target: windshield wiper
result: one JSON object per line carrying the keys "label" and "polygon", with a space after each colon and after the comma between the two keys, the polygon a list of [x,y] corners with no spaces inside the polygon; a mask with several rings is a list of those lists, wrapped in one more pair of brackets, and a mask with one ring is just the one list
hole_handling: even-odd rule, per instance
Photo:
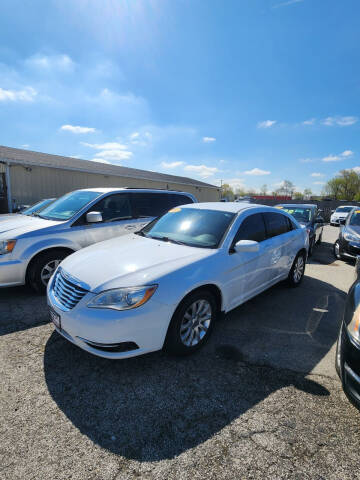
{"label": "windshield wiper", "polygon": [[187,245],[186,243],[170,238],[166,236],[160,237],[156,237],[150,236],[150,238],[157,240],[168,242],[180,245]]}

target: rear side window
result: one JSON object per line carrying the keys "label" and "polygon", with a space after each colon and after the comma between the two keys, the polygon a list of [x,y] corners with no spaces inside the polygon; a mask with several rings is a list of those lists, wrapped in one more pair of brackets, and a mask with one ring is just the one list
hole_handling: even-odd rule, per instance
{"label": "rear side window", "polygon": [[239,228],[234,240],[234,244],[240,240],[251,240],[255,241],[260,242],[266,239],[266,235],[265,226],[262,213],[251,215],[244,219],[242,223]]}
{"label": "rear side window", "polygon": [[182,194],[165,194],[168,198],[168,209],[170,209],[177,206],[182,205],[193,203],[194,203],[192,199],[192,198]]}
{"label": "rear side window", "polygon": [[271,238],[280,235],[289,231],[290,229],[290,225],[286,216],[280,213],[270,212],[263,213],[266,227],[267,238]]}
{"label": "rear side window", "polygon": [[168,203],[168,194],[140,192],[131,194],[131,201],[133,209],[133,214],[135,218],[144,217],[157,217],[163,214],[169,210]]}

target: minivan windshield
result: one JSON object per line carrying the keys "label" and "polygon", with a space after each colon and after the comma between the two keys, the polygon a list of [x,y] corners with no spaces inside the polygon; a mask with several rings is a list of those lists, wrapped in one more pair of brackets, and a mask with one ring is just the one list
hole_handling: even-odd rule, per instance
{"label": "minivan windshield", "polygon": [[338,207],[336,210],[337,213],[348,213],[355,207],[351,206],[341,206],[343,207]]}
{"label": "minivan windshield", "polygon": [[43,209],[48,205],[56,199],[52,198],[50,199],[45,199],[38,202],[27,208],[26,208],[20,212],[19,213],[23,215],[31,215],[36,212],[38,212]]}
{"label": "minivan windshield", "polygon": [[235,213],[213,210],[175,207],[167,213],[144,227],[138,234],[150,238],[201,248],[217,248],[235,215]]}
{"label": "minivan windshield", "polygon": [[101,195],[101,192],[89,191],[85,191],[82,190],[69,193],[61,197],[48,206],[43,209],[41,213],[35,214],[38,216],[45,219],[52,220],[64,221],[69,219],[82,209],[86,205],[97,197]]}

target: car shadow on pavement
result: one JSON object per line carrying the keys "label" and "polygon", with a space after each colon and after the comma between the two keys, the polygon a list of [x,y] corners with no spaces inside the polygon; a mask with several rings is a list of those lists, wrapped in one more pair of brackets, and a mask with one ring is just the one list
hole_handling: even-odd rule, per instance
{"label": "car shadow on pavement", "polygon": [[[54,332],[47,342],[44,355],[44,368],[47,385],[51,396],[70,421],[85,435],[103,448],[125,457],[142,461],[154,461],[172,458],[205,442],[257,404],[279,390],[291,386],[315,396],[326,397],[329,393],[327,389],[307,376],[324,358],[336,341],[345,294],[331,285],[310,277],[305,277],[301,286],[295,290],[279,284],[229,313],[218,323],[208,344],[196,354],[185,358],[174,358],[159,352],[121,361],[110,361],[90,355],[65,340]],[[276,408],[295,409],[294,403]],[[333,357],[329,368],[333,374]]]}
{"label": "car shadow on pavement", "polygon": [[0,336],[5,335],[35,327],[49,322],[49,315],[45,295],[36,294],[33,290],[26,286],[15,287],[0,289]]}

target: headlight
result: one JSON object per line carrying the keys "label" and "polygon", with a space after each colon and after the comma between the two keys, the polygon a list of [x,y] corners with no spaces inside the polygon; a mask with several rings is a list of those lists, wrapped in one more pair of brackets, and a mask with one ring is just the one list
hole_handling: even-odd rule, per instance
{"label": "headlight", "polygon": [[351,322],[347,325],[347,329],[349,334],[356,342],[360,343],[360,334],[359,330],[360,324],[360,308],[358,307],[354,313]]}
{"label": "headlight", "polygon": [[0,255],[6,254],[12,252],[15,246],[16,242],[16,240],[9,240],[7,241],[1,241],[0,244]]}
{"label": "headlight", "polygon": [[344,232],[343,235],[345,239],[345,240],[349,241],[353,241],[358,242],[360,241],[360,238],[356,236],[346,232]]}
{"label": "headlight", "polygon": [[106,308],[118,310],[126,310],[136,308],[146,303],[152,296],[157,289],[157,285],[150,285],[148,286],[122,288],[105,291],[99,294],[88,303],[88,307],[93,308]]}

